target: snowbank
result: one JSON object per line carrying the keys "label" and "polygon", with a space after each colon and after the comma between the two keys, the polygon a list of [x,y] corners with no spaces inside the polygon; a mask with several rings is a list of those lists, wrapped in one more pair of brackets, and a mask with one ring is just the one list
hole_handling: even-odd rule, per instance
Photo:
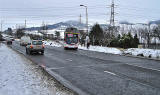
{"label": "snowbank", "polygon": [[136,56],[141,56],[155,58],[160,58],[160,50],[148,49],[143,49],[133,48],[129,48],[131,49],[127,49],[127,50],[123,52],[126,54],[128,54]]}
{"label": "snowbank", "polygon": [[48,40],[50,41],[43,41],[45,45],[56,47],[62,47],[62,44],[58,43],[59,42],[52,41]]}
{"label": "snowbank", "polygon": [[99,46],[90,46],[90,48],[88,49],[85,47],[79,46],[79,49],[93,51],[102,52],[106,53],[117,54],[122,54],[122,50],[121,52],[120,50],[116,48],[112,48]]}

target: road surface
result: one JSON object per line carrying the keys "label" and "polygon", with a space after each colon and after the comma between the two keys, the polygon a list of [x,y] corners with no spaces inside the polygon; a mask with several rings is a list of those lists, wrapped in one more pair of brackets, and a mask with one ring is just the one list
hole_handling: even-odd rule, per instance
{"label": "road surface", "polygon": [[117,55],[108,54],[95,52],[91,51],[78,50],[78,51],[71,50],[67,50],[67,51],[62,48],[61,48],[46,46],[45,53],[44,55],[26,55],[25,51],[25,47],[21,47],[18,42],[14,42],[12,46],[11,47],[15,50],[23,54],[29,59],[37,64],[42,66],[53,76],[64,85],[69,88],[77,92],[78,94],[83,95],[160,95],[160,61],[156,61],[152,60],[135,58]]}

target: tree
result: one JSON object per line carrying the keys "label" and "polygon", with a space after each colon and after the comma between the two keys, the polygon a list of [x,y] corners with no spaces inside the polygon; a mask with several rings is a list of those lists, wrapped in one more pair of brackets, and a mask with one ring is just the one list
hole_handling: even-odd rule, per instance
{"label": "tree", "polygon": [[139,40],[137,34],[135,34],[134,39],[134,46],[132,47],[137,48],[138,48]]}
{"label": "tree", "polygon": [[16,37],[19,38],[20,38],[25,35],[24,31],[25,29],[23,27],[22,29],[18,29],[16,32]]}
{"label": "tree", "polygon": [[118,37],[114,37],[111,41],[110,45],[113,47],[121,47],[120,44],[121,35],[119,33]]}
{"label": "tree", "polygon": [[123,34],[121,38],[121,35],[116,36],[118,37],[113,38],[110,45],[111,47],[115,47],[128,48],[137,48],[139,43],[139,38],[138,40],[137,33],[134,37],[134,39],[132,36],[130,32],[127,34]]}
{"label": "tree", "polygon": [[0,31],[0,41],[4,40],[3,39]]}
{"label": "tree", "polygon": [[56,32],[55,34],[58,40],[60,37],[60,32],[56,31]]}
{"label": "tree", "polygon": [[160,25],[156,26],[158,27],[154,27],[153,32],[153,36],[160,39]]}
{"label": "tree", "polygon": [[92,28],[89,35],[90,37],[91,44],[96,45],[102,45],[103,40],[104,36],[103,35],[103,31],[99,24],[96,23]]}
{"label": "tree", "polygon": [[6,32],[7,32],[8,35],[12,35],[13,34],[12,31],[13,33],[12,29],[13,28],[8,28]]}

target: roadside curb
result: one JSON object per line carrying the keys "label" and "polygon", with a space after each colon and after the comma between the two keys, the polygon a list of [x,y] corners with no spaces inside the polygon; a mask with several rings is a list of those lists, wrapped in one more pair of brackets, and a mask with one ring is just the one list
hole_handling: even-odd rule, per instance
{"label": "roadside curb", "polygon": [[[123,54],[124,53],[120,54],[116,54],[110,53],[105,53],[106,54],[114,55],[123,56],[135,58],[144,59],[151,60],[160,61],[160,59],[155,58],[151,58],[138,56],[131,55]],[[97,52],[99,51],[91,51],[93,52]],[[98,52],[100,53],[104,53],[105,52]],[[83,50],[86,51],[90,51],[88,50]],[[80,49],[78,50],[82,50],[84,49]]]}
{"label": "roadside curb", "polygon": [[86,93],[85,92],[78,88],[73,85],[71,84],[73,83],[71,83],[65,79],[61,76],[52,71],[48,68],[44,68],[45,71],[49,73],[47,74],[49,74],[55,78],[56,79],[62,84],[66,87],[73,90],[75,92],[79,94],[77,95],[90,95]]}
{"label": "roadside curb", "polygon": [[127,55],[123,54],[125,55],[120,55],[123,56],[130,57],[143,59],[151,60],[160,61],[160,59],[155,58],[151,58],[138,56],[131,55]]}

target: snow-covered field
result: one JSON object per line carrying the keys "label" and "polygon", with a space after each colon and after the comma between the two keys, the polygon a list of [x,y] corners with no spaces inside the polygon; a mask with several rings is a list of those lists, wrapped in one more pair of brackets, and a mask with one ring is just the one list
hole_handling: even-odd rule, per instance
{"label": "snow-covered field", "polygon": [[148,49],[143,49],[133,48],[129,48],[131,49],[127,49],[127,50],[123,52],[126,54],[128,54],[136,56],[141,56],[155,58],[160,58],[160,50]]}
{"label": "snow-covered field", "polygon": [[73,95],[71,92],[67,91],[63,91],[56,87],[56,83],[57,84],[52,78],[48,76],[36,65],[32,63],[32,62],[21,56],[14,51],[9,48],[3,44],[0,43],[0,95]]}

